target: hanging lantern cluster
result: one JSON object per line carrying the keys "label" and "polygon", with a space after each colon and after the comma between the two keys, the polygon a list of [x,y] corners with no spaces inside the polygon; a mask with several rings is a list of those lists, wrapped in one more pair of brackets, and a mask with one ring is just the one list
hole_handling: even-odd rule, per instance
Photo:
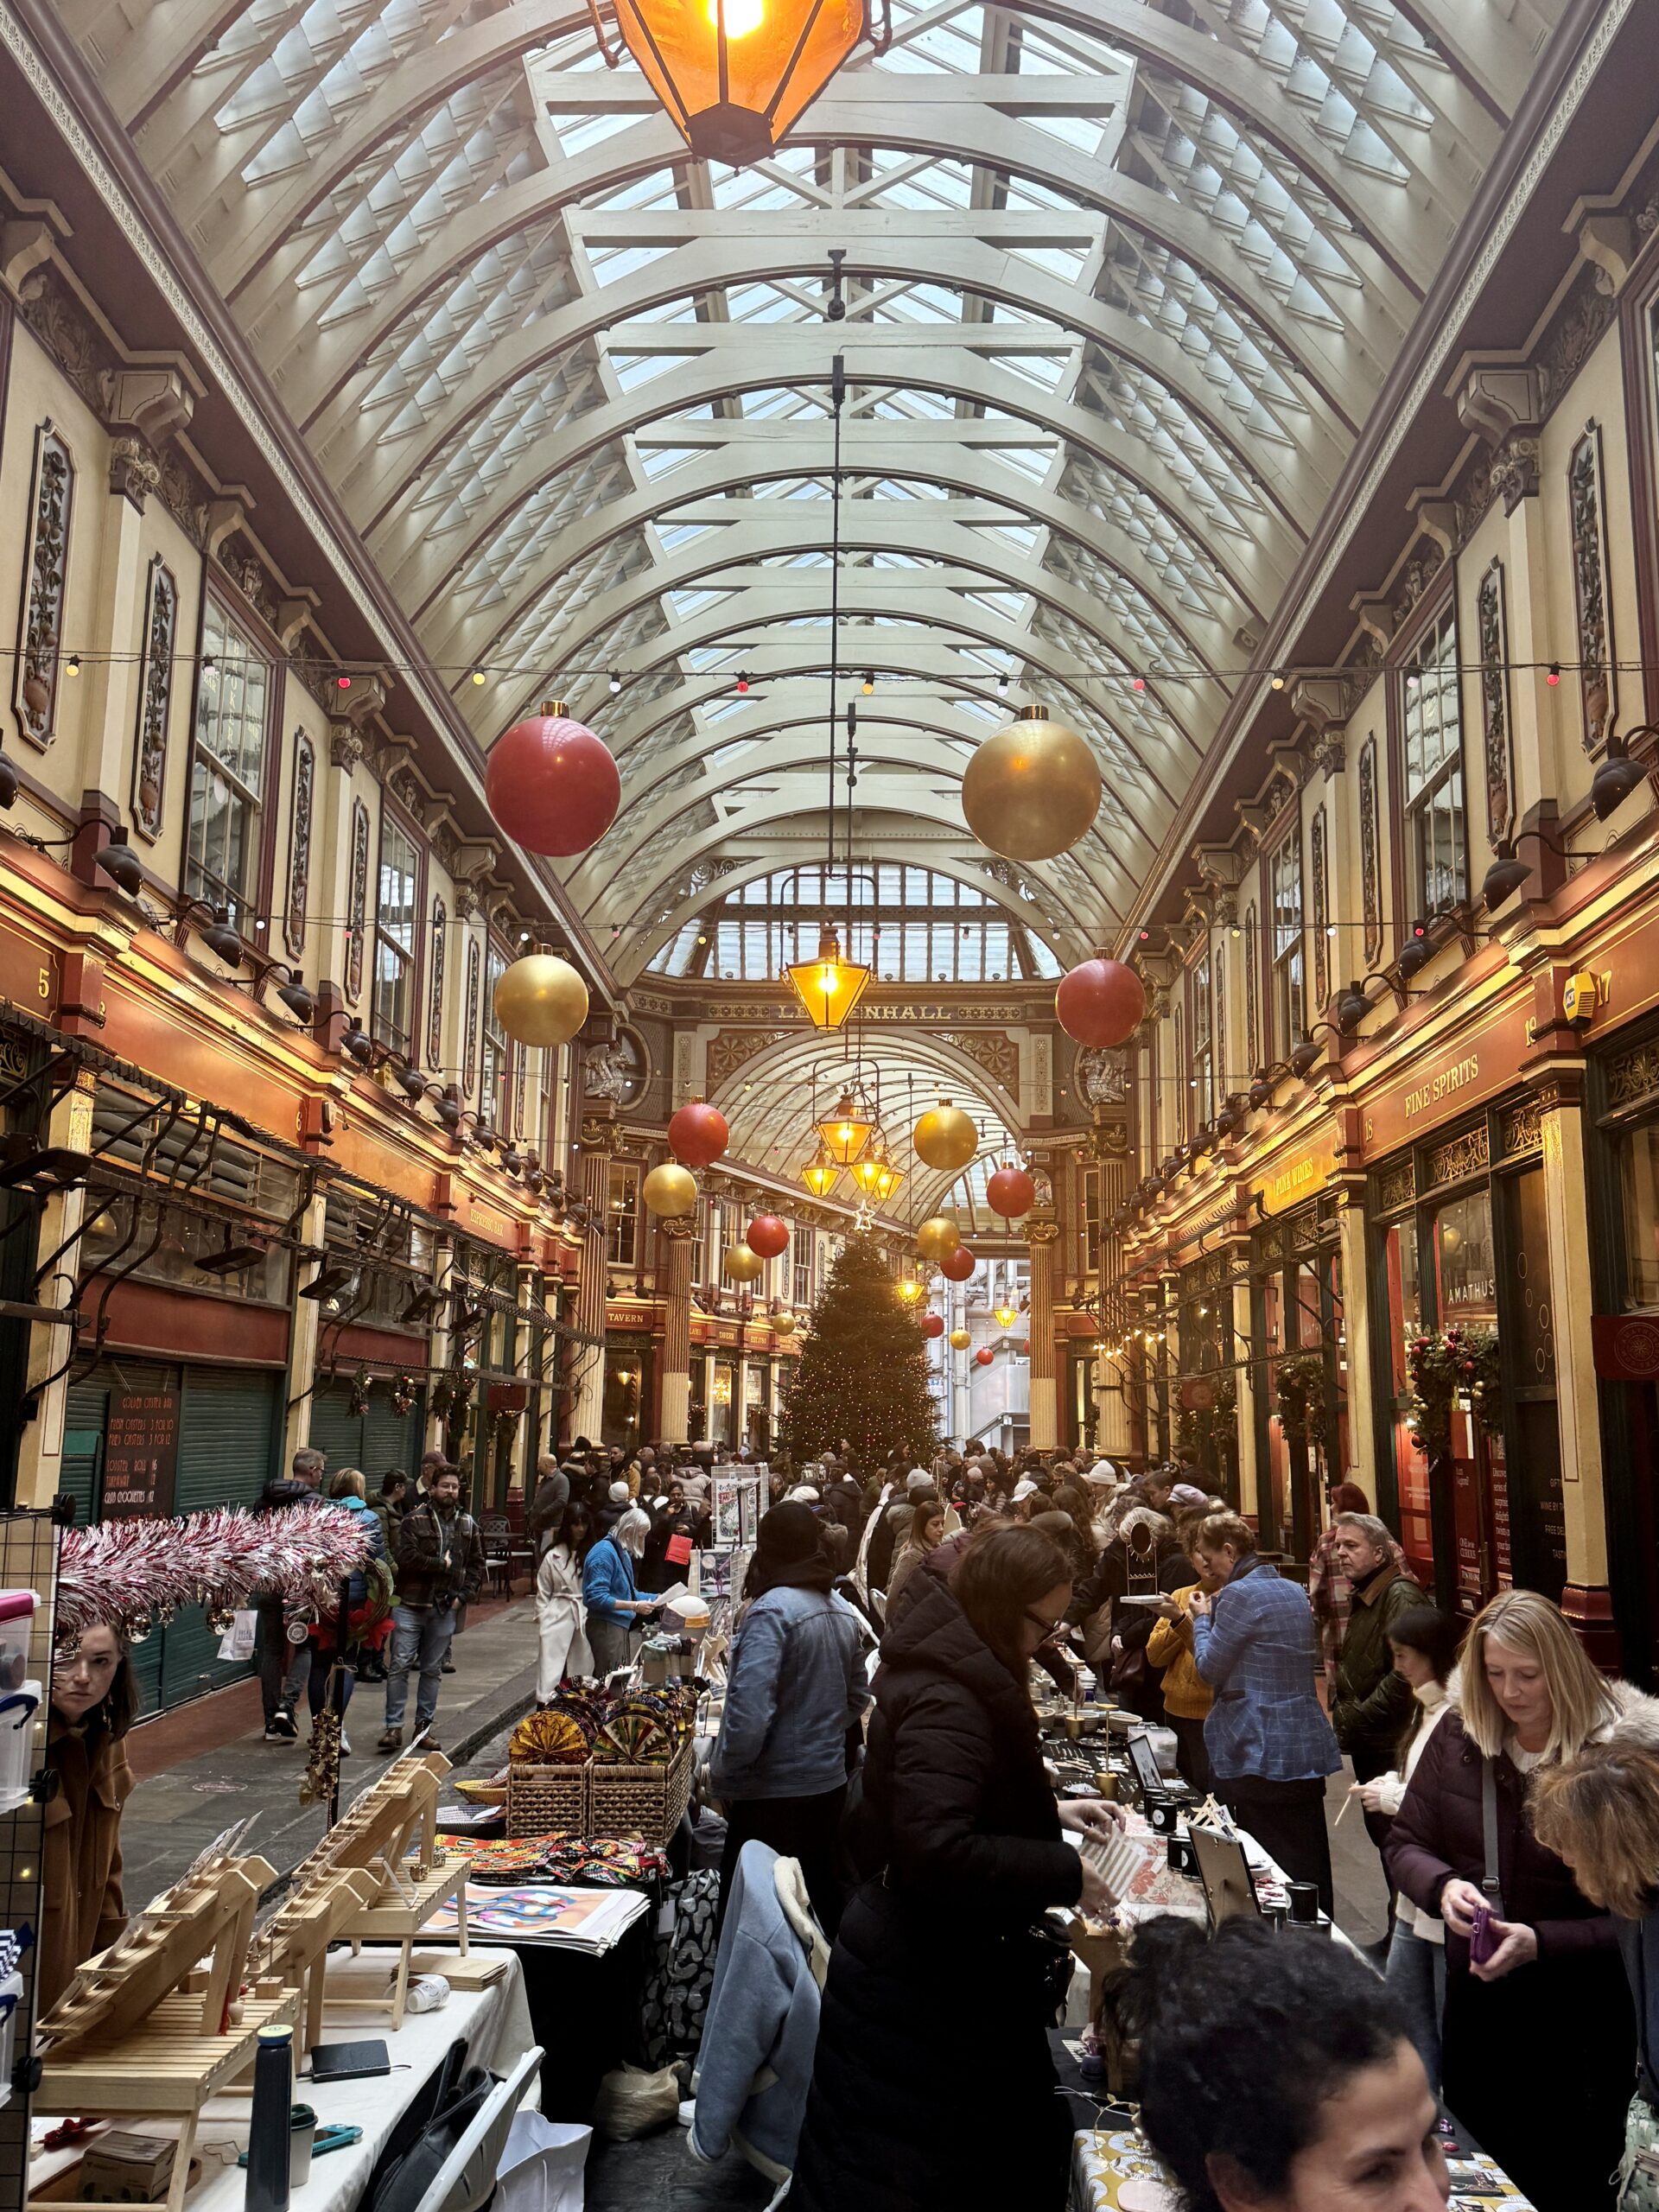
{"label": "hanging lantern cluster", "polygon": [[1103,954],[1077,966],[1060,979],[1055,995],[1056,1017],[1067,1035],[1085,1047],[1110,1049],[1126,1044],[1146,1015],[1147,1002],[1143,982],[1133,969]]}
{"label": "hanging lantern cluster", "polygon": [[973,835],[992,851],[1015,861],[1033,862],[1054,858],[1077,843],[1094,823],[1103,793],[1099,771],[1090,747],[1077,733],[1046,717],[1040,707],[1024,708],[1016,721],[981,744],[968,764],[962,788],[962,810]]}
{"label": "hanging lantern cluster", "polygon": [[579,973],[564,960],[550,953],[538,952],[521,957],[510,963],[498,978],[492,995],[493,1012],[504,1032],[514,1041],[531,1047],[554,1048],[569,1042],[582,1028],[589,1010],[589,994]]}
{"label": "hanging lantern cluster", "polygon": [[826,1031],[840,1030],[856,1007],[871,977],[870,967],[842,957],[837,932],[827,923],[821,931],[818,953],[815,959],[787,964],[785,973],[814,1027]]}
{"label": "hanging lantern cluster", "polygon": [[512,727],[492,747],[486,764],[486,794],[490,812],[505,833],[526,849],[553,857],[571,857],[588,850],[611,827],[620,804],[620,779],[612,753],[593,731],[568,716],[563,701],[543,701],[540,713]]}

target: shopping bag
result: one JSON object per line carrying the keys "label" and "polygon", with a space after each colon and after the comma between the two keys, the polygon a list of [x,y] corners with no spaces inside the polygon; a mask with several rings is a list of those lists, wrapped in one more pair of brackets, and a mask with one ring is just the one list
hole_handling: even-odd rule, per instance
{"label": "shopping bag", "polygon": [[254,1654],[257,1620],[257,1612],[252,1609],[235,1611],[231,1624],[220,1638],[217,1655],[219,1661],[238,1662],[251,1660]]}

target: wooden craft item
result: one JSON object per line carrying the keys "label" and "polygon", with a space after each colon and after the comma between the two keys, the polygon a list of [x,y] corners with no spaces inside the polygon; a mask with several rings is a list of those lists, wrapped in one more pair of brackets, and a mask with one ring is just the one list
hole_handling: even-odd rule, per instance
{"label": "wooden craft item", "polygon": [[302,2048],[309,2049],[321,2040],[327,1953],[330,1943],[343,1939],[347,1924],[378,1895],[382,1878],[376,1868],[339,1868],[308,1883],[303,1891],[290,1893],[255,1938],[250,1964],[261,1984],[300,1990],[304,1993]]}
{"label": "wooden craft item", "polygon": [[295,1871],[290,1891],[298,1895],[327,1873],[379,1864],[385,1870],[401,1865],[414,1843],[417,1863],[423,1872],[435,1864],[437,1853],[437,1806],[442,1780],[450,1770],[450,1761],[436,1751],[397,1759],[347,1808],[318,1847]]}
{"label": "wooden craft item", "polygon": [[441,1975],[456,1993],[477,1993],[493,1986],[505,1977],[511,1969],[511,1959],[500,1954],[463,1956],[454,1951],[414,1955],[410,1962],[411,1979],[429,1975]]}
{"label": "wooden craft item", "polygon": [[470,1862],[463,1851],[422,1872],[413,1859],[401,1872],[405,1878],[382,1888],[378,1897],[347,1920],[341,1932],[352,1940],[354,1953],[363,1942],[395,1943],[398,1950],[391,1991],[378,1996],[364,1997],[329,1992],[328,2003],[341,2009],[390,2012],[392,2033],[403,2025],[414,1942],[435,1911],[452,1897],[457,1897],[457,1957],[466,1959],[468,1944],[466,1914],[466,1885]]}
{"label": "wooden craft item", "polygon": [[[292,1990],[269,1996],[254,1995],[243,2000],[240,2018],[221,2033],[203,2031],[200,1996],[179,1992],[165,1997],[134,2026],[120,2033],[100,2026],[45,2054],[41,2084],[30,2102],[33,2113],[96,2115],[102,2119],[170,2120],[179,2126],[166,2202],[167,2212],[182,2212],[200,2113],[211,2098],[225,2094],[252,2065],[260,2027],[296,2020],[301,1998]],[[43,2193],[29,2199],[28,2212],[91,2212],[97,2200]]]}
{"label": "wooden craft item", "polygon": [[261,1858],[225,1859],[208,1854],[132,1920],[117,1942],[84,1964],[38,2024],[38,2045],[44,2052],[75,2044],[93,2034],[105,2038],[124,2035],[146,2019],[166,1999],[182,1989],[201,1960],[210,1961],[193,1999],[201,2036],[217,2037],[242,1979],[260,1894],[275,1878],[275,1869]]}

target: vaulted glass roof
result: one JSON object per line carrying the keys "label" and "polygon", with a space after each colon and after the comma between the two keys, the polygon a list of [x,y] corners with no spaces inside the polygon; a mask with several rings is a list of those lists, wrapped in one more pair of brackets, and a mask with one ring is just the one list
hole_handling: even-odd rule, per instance
{"label": "vaulted glass roof", "polygon": [[[622,766],[624,809],[606,840],[568,869],[569,891],[626,979],[646,969],[697,972],[687,947],[749,944],[748,887],[823,852],[829,734],[831,357],[846,359],[839,664],[861,709],[853,851],[894,874],[917,928],[934,926],[944,883],[989,900],[1008,975],[1047,973],[1111,933],[1155,858],[1560,14],[1564,0],[1058,0],[1027,9],[893,0],[890,48],[861,48],[772,161],[735,173],[692,159],[635,72],[606,67],[584,7],[531,10],[513,0],[253,0],[238,12],[156,0],[61,0],[103,87],[480,740],[554,691],[603,733]],[[1096,748],[1108,792],[1094,830],[1063,860],[1026,871],[995,860],[966,830],[958,790],[972,747],[1021,701],[1042,701]],[[830,249],[845,251],[845,319],[829,321]]]}

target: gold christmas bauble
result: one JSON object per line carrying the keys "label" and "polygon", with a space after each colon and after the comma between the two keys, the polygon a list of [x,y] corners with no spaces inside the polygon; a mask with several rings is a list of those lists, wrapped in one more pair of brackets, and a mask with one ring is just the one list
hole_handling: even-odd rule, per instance
{"label": "gold christmas bauble", "polygon": [[797,1326],[797,1318],[793,1313],[785,1312],[774,1317],[772,1325],[776,1335],[786,1337],[793,1333]]}
{"label": "gold christmas bauble", "polygon": [[958,1328],[950,1332],[949,1340],[952,1348],[957,1351],[963,1351],[968,1349],[971,1342],[970,1332],[964,1328]]}
{"label": "gold christmas bauble", "polygon": [[694,1211],[698,1198],[698,1187],[692,1173],[680,1164],[668,1160],[650,1170],[641,1187],[641,1196],[647,1211],[658,1217],[667,1219],[682,1217]]}
{"label": "gold christmas bauble", "polygon": [[728,1278],[740,1282],[751,1282],[760,1276],[765,1265],[763,1259],[745,1243],[728,1248],[723,1255],[723,1271]]}
{"label": "gold christmas bauble", "polygon": [[935,1262],[942,1261],[956,1249],[961,1241],[960,1233],[955,1219],[948,1214],[940,1214],[926,1219],[918,1230],[916,1239],[918,1249],[924,1258]]}
{"label": "gold christmas bauble", "polygon": [[588,990],[580,976],[569,963],[551,954],[526,954],[508,965],[495,984],[493,997],[494,1013],[509,1038],[529,1046],[556,1047],[573,1039],[587,1019],[589,1003]]}
{"label": "gold christmas bauble", "polygon": [[956,1173],[971,1164],[978,1148],[978,1132],[971,1117],[943,1097],[936,1108],[924,1114],[913,1127],[912,1143],[918,1158],[931,1170]]}
{"label": "gold christmas bauble", "polygon": [[1099,772],[1091,748],[1077,734],[1033,711],[981,744],[969,763],[961,789],[963,814],[975,836],[990,850],[1013,860],[1029,863],[1054,858],[1077,843],[1094,821],[1103,793]]}

